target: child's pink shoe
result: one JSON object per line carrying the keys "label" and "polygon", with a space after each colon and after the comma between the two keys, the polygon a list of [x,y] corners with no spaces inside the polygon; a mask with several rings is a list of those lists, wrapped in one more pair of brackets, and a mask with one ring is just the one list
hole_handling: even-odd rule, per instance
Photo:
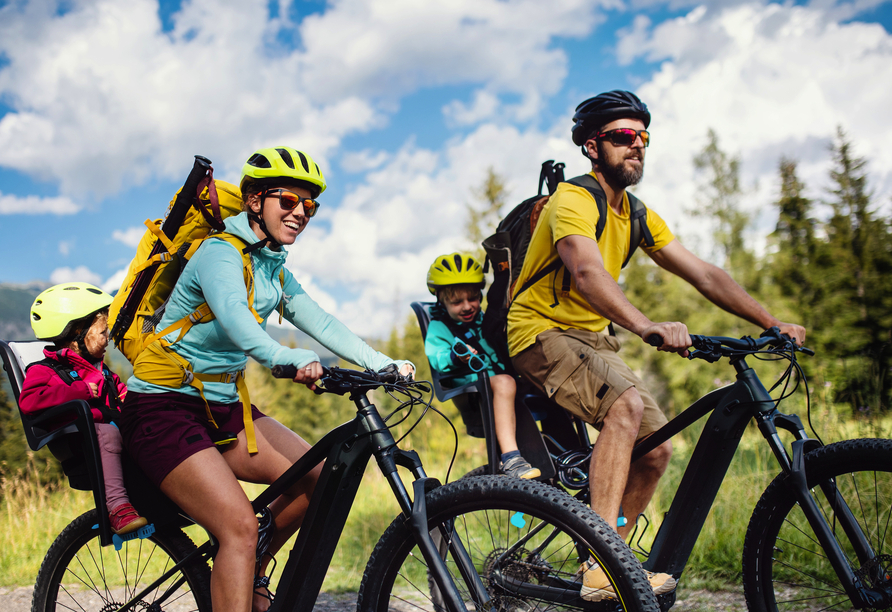
{"label": "child's pink shoe", "polygon": [[139,515],[135,508],[129,503],[125,503],[114,509],[109,515],[112,530],[118,535],[123,535],[134,532],[147,524],[147,520]]}

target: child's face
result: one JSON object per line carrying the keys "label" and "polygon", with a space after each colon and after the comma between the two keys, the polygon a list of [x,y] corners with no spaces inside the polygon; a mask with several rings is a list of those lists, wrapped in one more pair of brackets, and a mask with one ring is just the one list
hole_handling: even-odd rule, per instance
{"label": "child's face", "polygon": [[100,313],[95,319],[92,325],[88,330],[84,340],[88,353],[95,359],[102,359],[109,343],[109,332],[107,315]]}
{"label": "child's face", "polygon": [[472,322],[475,318],[480,310],[481,297],[479,290],[466,290],[460,289],[448,296],[444,296],[442,302],[447,312],[452,319],[458,321],[468,323]]}

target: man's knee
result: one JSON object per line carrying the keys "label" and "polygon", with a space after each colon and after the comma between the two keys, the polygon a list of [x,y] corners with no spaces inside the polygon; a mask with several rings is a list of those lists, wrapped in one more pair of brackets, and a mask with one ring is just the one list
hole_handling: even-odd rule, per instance
{"label": "man's knee", "polygon": [[623,429],[632,430],[637,434],[639,428],[644,414],[644,404],[639,394],[635,388],[631,387],[619,396],[609,408],[603,420],[605,426],[622,427]]}

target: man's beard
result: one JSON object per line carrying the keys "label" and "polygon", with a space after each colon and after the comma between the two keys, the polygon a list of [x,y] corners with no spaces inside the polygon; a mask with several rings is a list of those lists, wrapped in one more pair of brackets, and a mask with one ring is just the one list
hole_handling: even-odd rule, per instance
{"label": "man's beard", "polygon": [[638,184],[641,180],[643,176],[644,164],[644,160],[640,159],[640,167],[625,167],[625,157],[616,164],[611,164],[607,161],[607,157],[599,141],[599,169],[611,184],[622,189]]}

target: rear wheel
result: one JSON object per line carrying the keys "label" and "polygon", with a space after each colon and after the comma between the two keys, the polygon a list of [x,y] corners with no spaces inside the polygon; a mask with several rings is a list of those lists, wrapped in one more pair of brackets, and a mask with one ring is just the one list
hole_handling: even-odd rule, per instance
{"label": "rear wheel", "polygon": [[[123,542],[120,552],[113,546],[100,547],[97,510],[93,509],[80,516],[67,526],[52,544],[41,565],[35,585],[32,612],[91,611],[103,612],[115,610],[131,599],[196,548],[188,536],[179,529],[158,532],[146,539],[135,539]],[[210,589],[210,571],[206,561],[197,556],[178,572],[141,598],[132,609],[138,612],[149,610],[156,612],[211,612]]]}
{"label": "rear wheel", "polygon": [[[528,612],[543,610],[627,610],[655,612],[658,608],[653,592],[636,557],[611,528],[592,511],[563,492],[542,483],[499,476],[464,477],[430,492],[426,498],[429,527],[467,610],[505,610]],[[390,610],[444,610],[443,597],[430,578],[427,565],[404,519],[399,516],[384,534],[373,551],[360,586],[357,608],[362,612],[384,612]],[[581,564],[592,556],[604,568],[616,595],[595,604],[581,599],[578,572]],[[458,555],[445,544],[450,540],[461,542],[477,573],[463,574],[457,561]],[[489,602],[481,602],[474,585],[478,575]]]}
{"label": "rear wheel", "polygon": [[[818,449],[805,455],[807,484],[851,567],[866,587],[885,594],[888,601],[870,609],[892,610],[892,582],[888,573],[892,570],[892,440],[864,439],[844,441]],[[853,606],[811,527],[796,501],[789,478],[783,475],[777,477],[765,491],[751,518],[744,544],[743,575],[745,596],[750,610],[769,612],[780,610],[851,610]],[[846,533],[840,522],[841,508],[830,503],[835,489],[846,503],[873,553],[868,556],[858,553],[852,535]]]}

